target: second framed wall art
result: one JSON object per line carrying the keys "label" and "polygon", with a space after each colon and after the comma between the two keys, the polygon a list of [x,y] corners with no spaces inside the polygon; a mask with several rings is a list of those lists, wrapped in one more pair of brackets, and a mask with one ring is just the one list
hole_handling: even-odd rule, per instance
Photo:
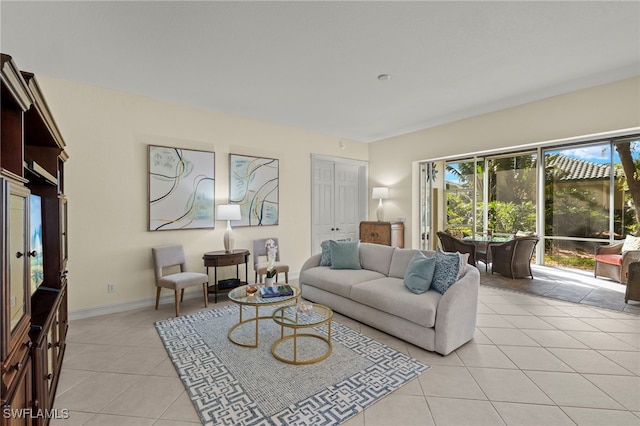
{"label": "second framed wall art", "polygon": [[229,199],[230,204],[239,204],[241,208],[242,220],[233,222],[234,226],[259,226],[278,225],[279,221],[279,159],[248,156],[244,155],[230,154],[229,180],[230,184]]}

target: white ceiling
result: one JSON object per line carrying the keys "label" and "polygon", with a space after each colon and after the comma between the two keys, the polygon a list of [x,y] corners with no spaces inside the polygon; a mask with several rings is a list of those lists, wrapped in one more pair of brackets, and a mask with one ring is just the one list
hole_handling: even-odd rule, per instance
{"label": "white ceiling", "polygon": [[[16,2],[1,0],[1,52],[12,55],[21,69],[44,75],[298,127],[338,137],[368,142],[640,74],[640,1],[557,2],[435,1],[344,2],[314,1],[271,2],[213,1],[72,2],[68,1]],[[391,80],[378,81],[378,74],[391,74]]]}

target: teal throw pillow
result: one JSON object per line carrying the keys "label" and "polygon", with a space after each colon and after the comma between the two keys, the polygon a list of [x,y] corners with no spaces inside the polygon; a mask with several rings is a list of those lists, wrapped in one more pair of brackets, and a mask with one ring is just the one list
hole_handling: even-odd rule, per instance
{"label": "teal throw pillow", "polygon": [[329,242],[331,261],[331,269],[361,269],[359,254],[359,241],[351,242],[341,242],[330,240]]}
{"label": "teal throw pillow", "polygon": [[329,240],[326,240],[321,242],[321,246],[322,252],[320,262],[320,266],[331,266],[331,256],[329,244]]}
{"label": "teal throw pillow", "polygon": [[440,293],[443,294],[448,290],[448,288],[458,280],[465,267],[464,261],[464,257],[458,253],[442,252],[438,246],[435,256],[436,263],[431,287]]}
{"label": "teal throw pillow", "polygon": [[404,276],[404,284],[410,291],[416,294],[422,294],[429,290],[431,286],[436,264],[436,257],[426,257],[422,252],[418,251],[410,261]]}

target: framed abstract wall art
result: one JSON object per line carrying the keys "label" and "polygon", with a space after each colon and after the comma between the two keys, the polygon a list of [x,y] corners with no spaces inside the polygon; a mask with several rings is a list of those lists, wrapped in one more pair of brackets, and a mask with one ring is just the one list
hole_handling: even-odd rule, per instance
{"label": "framed abstract wall art", "polygon": [[257,157],[242,155],[230,154],[230,192],[230,204],[237,204],[241,205],[242,220],[233,222],[233,226],[259,226],[278,225],[279,217],[279,159]]}
{"label": "framed abstract wall art", "polygon": [[214,206],[215,202],[215,154],[211,152],[170,147],[148,145],[149,231],[184,229],[215,228]]}

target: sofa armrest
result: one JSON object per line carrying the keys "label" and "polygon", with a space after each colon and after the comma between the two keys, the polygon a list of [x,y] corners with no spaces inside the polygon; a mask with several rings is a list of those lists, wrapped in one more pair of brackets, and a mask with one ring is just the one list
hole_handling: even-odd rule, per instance
{"label": "sofa armrest", "polygon": [[301,273],[308,269],[315,267],[320,266],[321,254],[322,253],[318,253],[318,254],[313,255],[308,259],[305,262],[302,266],[300,272]]}
{"label": "sofa armrest", "polygon": [[447,290],[438,303],[435,326],[435,351],[443,355],[447,355],[452,351],[473,338],[476,326],[479,295],[480,274],[477,268],[467,266],[464,276]]}
{"label": "sofa armrest", "polygon": [[595,255],[604,254],[621,254],[623,243],[621,242],[617,243],[605,245],[599,245],[595,246]]}

